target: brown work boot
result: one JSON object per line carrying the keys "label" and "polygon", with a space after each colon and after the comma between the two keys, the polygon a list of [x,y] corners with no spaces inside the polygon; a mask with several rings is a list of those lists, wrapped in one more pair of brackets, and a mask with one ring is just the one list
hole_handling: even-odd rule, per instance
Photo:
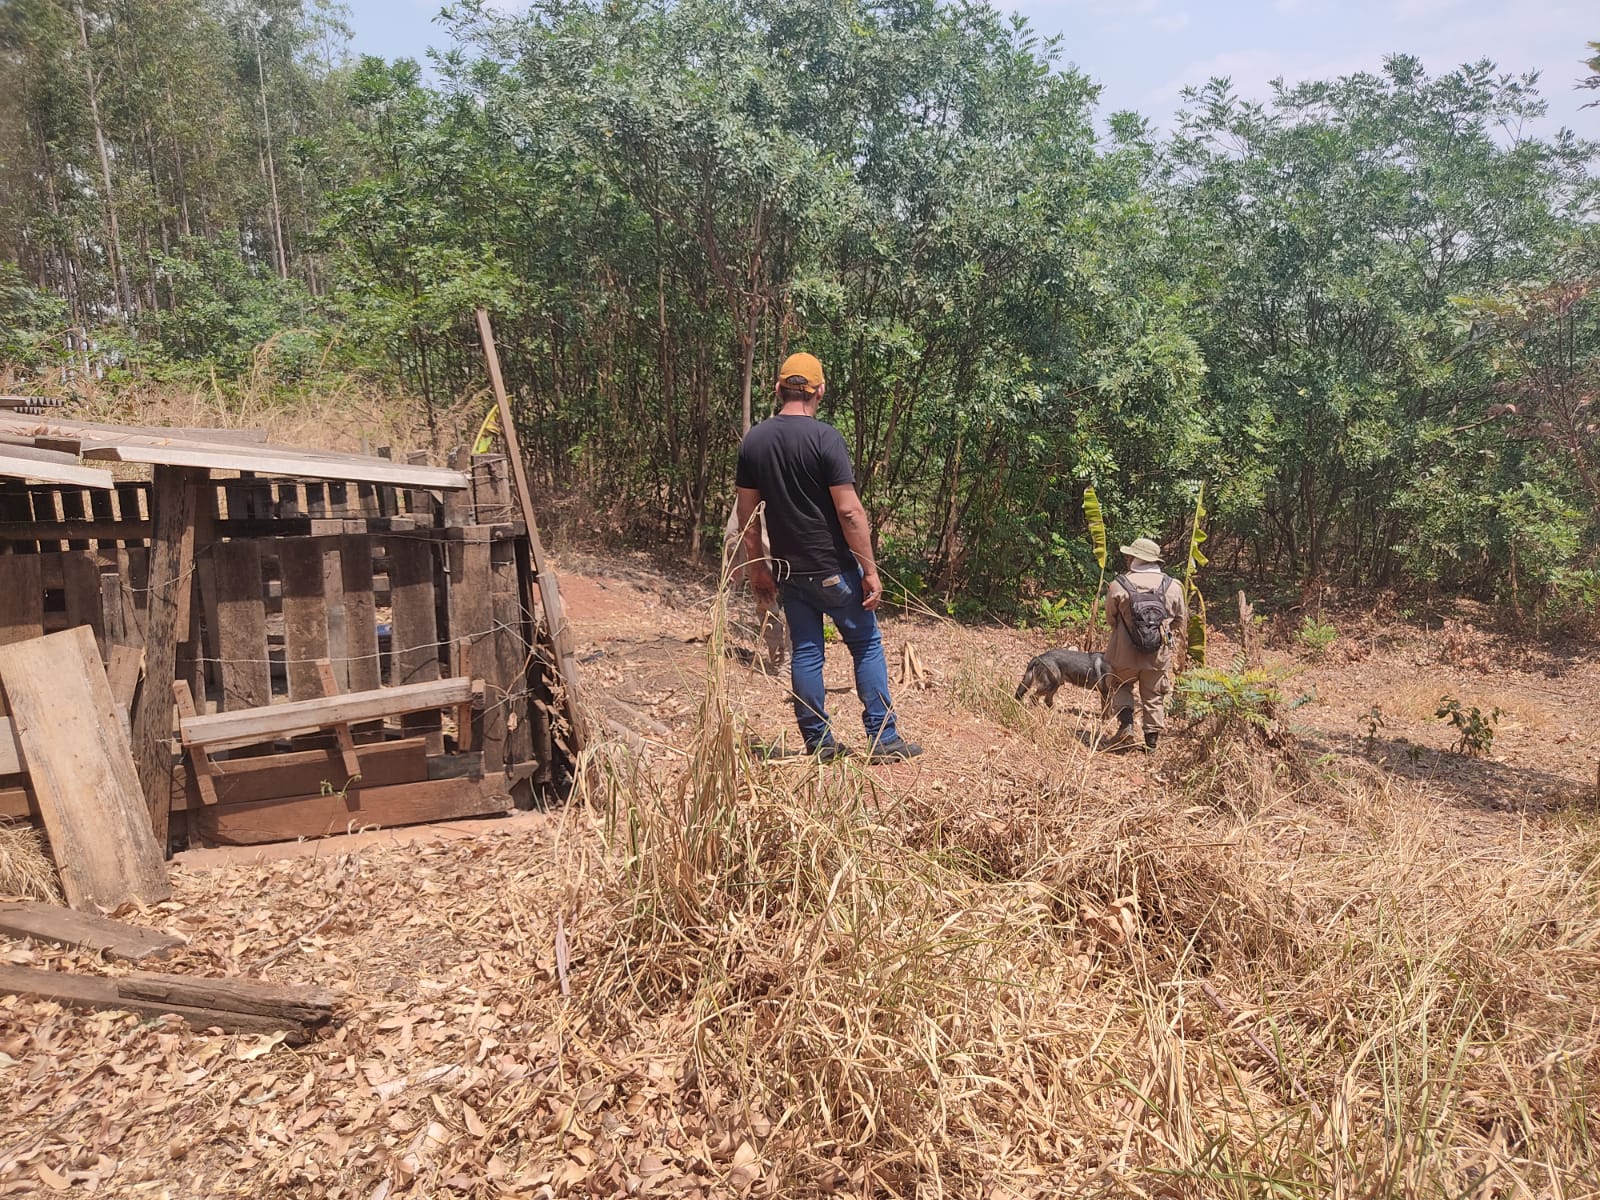
{"label": "brown work boot", "polygon": [[1115,752],[1128,750],[1136,745],[1133,722],[1133,714],[1131,710],[1121,710],[1118,714],[1119,726],[1117,731],[1101,748],[1107,751]]}

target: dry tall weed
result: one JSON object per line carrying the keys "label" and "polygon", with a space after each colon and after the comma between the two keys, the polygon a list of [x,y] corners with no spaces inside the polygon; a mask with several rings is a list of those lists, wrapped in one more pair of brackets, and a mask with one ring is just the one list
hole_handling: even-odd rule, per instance
{"label": "dry tall weed", "polygon": [[421,400],[382,382],[356,374],[323,373],[306,382],[291,385],[272,377],[271,342],[259,349],[252,372],[237,387],[161,382],[111,389],[87,387],[73,394],[62,415],[85,421],[162,426],[264,430],[271,442],[347,452],[368,452],[387,444],[399,456],[414,450],[429,450],[436,459],[451,447],[471,443],[489,401],[484,393],[468,394],[440,407],[433,416],[439,439],[436,447]]}
{"label": "dry tall weed", "polygon": [[[701,1089],[733,1098],[766,1195],[796,1195],[834,1188],[860,1195],[1420,1196],[1591,1194],[1600,1184],[1591,1120],[1600,1055],[1600,941],[1591,865],[1535,839],[1492,851],[1450,830],[1427,799],[1391,790],[1380,776],[1330,778],[1299,762],[1295,781],[1269,768],[1250,784],[1251,804],[1197,803],[1179,787],[1117,782],[1100,757],[1066,746],[1057,783],[978,815],[960,799],[892,793],[869,770],[753,760],[728,705],[714,636],[701,723],[680,768],[657,774],[617,769],[592,778],[589,802],[611,833],[601,872],[603,950],[574,997],[592,1027],[620,1037],[648,1022],[680,1029]],[[998,689],[973,673],[974,697],[987,707]]]}

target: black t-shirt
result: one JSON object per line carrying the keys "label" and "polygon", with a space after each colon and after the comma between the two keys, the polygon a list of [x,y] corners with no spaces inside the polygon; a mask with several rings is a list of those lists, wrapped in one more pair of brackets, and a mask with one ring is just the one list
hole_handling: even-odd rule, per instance
{"label": "black t-shirt", "polygon": [[738,452],[736,486],[758,490],[766,504],[765,518],[773,558],[788,562],[790,571],[797,574],[826,573],[855,570],[857,563],[847,544],[829,488],[854,482],[852,464],[842,435],[833,426],[804,415],[775,415],[753,426],[743,439]]}

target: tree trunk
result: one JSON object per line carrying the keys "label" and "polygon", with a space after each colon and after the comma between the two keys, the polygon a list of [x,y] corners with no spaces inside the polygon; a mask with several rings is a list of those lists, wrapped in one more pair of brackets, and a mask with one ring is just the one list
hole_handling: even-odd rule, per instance
{"label": "tree trunk", "polygon": [[760,303],[753,302],[740,340],[742,344],[741,412],[742,416],[741,433],[748,433],[752,425],[752,405],[753,371],[756,337],[760,316]]}
{"label": "tree trunk", "polygon": [[115,202],[109,158],[98,103],[98,88],[94,72],[82,0],[74,0],[74,11],[79,29],[90,112],[101,170],[104,195],[103,199],[109,240],[107,254],[119,308],[125,316],[131,304],[123,271],[120,241],[120,231]]}
{"label": "tree trunk", "polygon": [[287,265],[281,212],[275,170],[269,109],[265,84],[264,65],[260,44],[259,29],[255,35],[259,93],[263,119],[263,134],[266,170],[268,178],[277,267],[280,278],[287,278]]}

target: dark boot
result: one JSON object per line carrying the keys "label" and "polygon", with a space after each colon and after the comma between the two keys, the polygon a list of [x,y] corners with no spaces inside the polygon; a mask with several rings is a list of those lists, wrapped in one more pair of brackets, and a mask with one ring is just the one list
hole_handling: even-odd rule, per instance
{"label": "dark boot", "polygon": [[1156,750],[1160,736],[1159,731],[1149,730],[1145,732],[1144,743],[1147,751],[1152,752]]}
{"label": "dark boot", "polygon": [[1134,734],[1134,715],[1132,709],[1124,709],[1117,712],[1119,726],[1115,735],[1106,743],[1104,748],[1111,751],[1126,750],[1137,744]]}

